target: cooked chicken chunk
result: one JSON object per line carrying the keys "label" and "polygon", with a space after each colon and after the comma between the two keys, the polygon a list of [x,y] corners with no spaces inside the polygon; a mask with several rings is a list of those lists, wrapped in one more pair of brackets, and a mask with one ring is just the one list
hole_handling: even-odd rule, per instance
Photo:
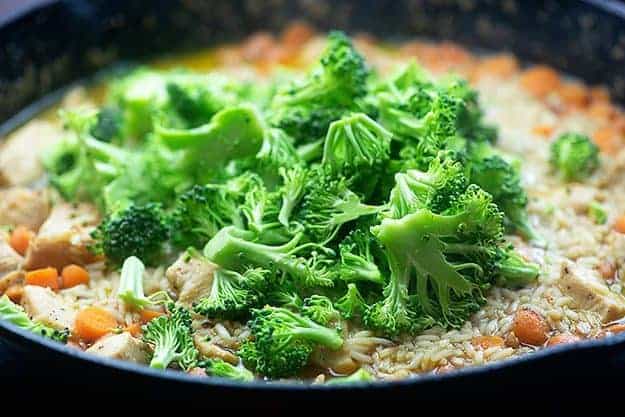
{"label": "cooked chicken chunk", "polygon": [[27,185],[40,178],[43,173],[43,168],[40,160],[43,152],[62,137],[63,132],[60,128],[49,122],[45,121],[32,121],[9,136],[4,145],[0,149],[0,176],[5,181],[5,186],[18,185]]}
{"label": "cooked chicken chunk", "polygon": [[625,316],[625,297],[611,291],[600,278],[588,270],[577,266],[569,262],[563,265],[558,283],[562,291],[573,298],[579,308],[598,313],[604,322],[609,322]]}
{"label": "cooked chicken chunk", "polygon": [[99,221],[99,216],[95,207],[88,204],[73,205],[64,203],[53,208],[51,214],[41,227],[38,234],[29,247],[24,266],[27,270],[51,266],[59,269],[69,264],[85,265],[93,262],[98,258],[88,249],[93,242],[90,235]]}
{"label": "cooked chicken chunk", "polygon": [[21,187],[15,187],[4,190],[0,190],[0,225],[7,225],[15,227],[20,225],[25,226],[36,232],[49,215],[50,209],[50,200],[47,190],[42,190],[36,191]]}
{"label": "cooked chicken chunk", "polygon": [[23,259],[8,243],[6,234],[0,233],[0,294],[4,293],[11,285],[20,281],[24,277],[20,270]]}
{"label": "cooked chicken chunk", "polygon": [[174,264],[169,267],[166,272],[166,276],[171,284],[178,294],[178,301],[184,304],[190,304],[207,295],[210,294],[213,278],[213,273],[216,268],[216,265],[200,257],[194,257],[187,253],[183,253]]}
{"label": "cooked chicken chunk", "polygon": [[148,359],[147,349],[143,342],[126,332],[119,334],[105,337],[97,341],[97,342],[85,351],[102,357],[124,360],[140,363],[147,363]]}
{"label": "cooked chicken chunk", "polygon": [[36,286],[28,285],[24,287],[21,303],[28,314],[34,319],[59,330],[74,328],[75,313],[72,309],[65,305],[60,296],[48,288]]}

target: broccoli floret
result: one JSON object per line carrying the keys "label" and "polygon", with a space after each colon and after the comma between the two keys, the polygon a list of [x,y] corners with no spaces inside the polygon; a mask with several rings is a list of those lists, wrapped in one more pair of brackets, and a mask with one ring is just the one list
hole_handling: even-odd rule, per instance
{"label": "broccoli floret", "polygon": [[129,308],[140,310],[152,304],[155,304],[162,300],[166,302],[170,300],[166,292],[162,291],[156,292],[148,297],[144,296],[143,275],[146,268],[139,258],[130,255],[123,263],[120,275],[120,280],[117,292],[117,297],[123,301]]}
{"label": "broccoli floret", "polygon": [[194,344],[193,337],[192,319],[189,311],[184,307],[170,303],[167,308],[169,310],[167,315],[160,316],[152,320],[147,324],[143,326],[143,339],[153,350],[153,355],[150,364],[151,367],[159,369],[166,369],[170,364],[175,363],[182,369],[187,370],[193,368],[197,363],[197,359],[199,354]]}
{"label": "broccoli floret", "polygon": [[304,299],[301,313],[305,316],[322,325],[327,326],[331,324],[335,325],[339,322],[341,317],[339,311],[336,310],[331,300],[327,297],[322,295],[315,294]]}
{"label": "broccoli floret", "polygon": [[[303,237],[301,232],[297,233],[289,242],[278,246],[252,242],[255,236],[254,232],[242,231],[231,226],[222,229],[208,242],[204,249],[204,255],[213,262],[226,268],[237,270],[242,265],[251,265],[270,270],[276,269],[290,276],[301,285],[307,287],[317,286],[332,287],[337,273],[330,267],[335,261],[327,256],[328,250],[321,245],[309,243],[300,243]],[[302,251],[308,251],[307,255],[303,257]]]}
{"label": "broccoli floret", "polygon": [[506,248],[498,248],[498,252],[495,256],[495,273],[497,277],[497,284],[510,287],[522,287],[536,280],[540,272],[538,265],[529,262],[523,259],[518,253],[514,252],[512,247]]}
{"label": "broccoli floret", "polygon": [[323,106],[319,107],[293,106],[283,106],[276,110],[272,115],[270,120],[272,125],[283,130],[290,136],[294,138],[295,144],[299,145],[306,144],[325,137],[331,123],[340,119],[347,111],[341,108],[330,108]]}
{"label": "broccoli floret", "polygon": [[210,359],[198,362],[198,366],[204,369],[207,375],[221,378],[225,378],[237,381],[249,382],[254,380],[254,374],[242,366],[236,366],[224,361],[221,359]]}
{"label": "broccoli floret", "polygon": [[106,217],[92,234],[95,241],[93,248],[96,253],[104,254],[109,261],[115,264],[121,264],[127,257],[136,256],[148,264],[155,264],[161,257],[164,243],[168,241],[170,234],[170,226],[160,204],[154,203],[149,203],[144,205],[136,205],[132,204],[122,209],[116,211]]}
{"label": "broccoli floret", "polygon": [[328,37],[327,45],[320,59],[320,65],[312,71],[302,83],[293,85],[286,89],[279,92],[274,98],[274,107],[299,105],[315,103],[321,103],[329,105],[348,106],[357,98],[365,95],[369,71],[362,56],[355,50],[349,38],[340,32],[331,32]]}
{"label": "broccoli floret", "polygon": [[215,114],[209,123],[190,129],[183,129],[169,128],[157,123],[154,130],[158,138],[167,146],[174,150],[180,150],[185,151],[183,165],[185,169],[199,175],[234,159],[250,157],[257,154],[260,150],[265,136],[266,129],[262,120],[256,109],[248,105],[239,105],[226,108]]}
{"label": "broccoli floret", "polygon": [[483,113],[479,105],[477,91],[472,88],[466,80],[453,77],[442,84],[446,92],[460,100],[462,104],[459,108],[456,124],[457,130],[459,135],[472,141],[494,143],[497,138],[497,129],[493,126],[486,124],[483,119]]}
{"label": "broccoli floret", "polygon": [[239,208],[244,200],[244,190],[239,187],[241,181],[251,181],[249,175],[228,183],[219,184],[195,185],[179,197],[172,214],[172,242],[183,249],[190,246],[201,247],[222,228],[229,225],[243,226],[243,220]]}
{"label": "broccoli floret", "polygon": [[332,239],[343,224],[353,221],[364,216],[371,215],[379,212],[381,207],[363,204],[358,195],[348,188],[347,181],[344,177],[333,177],[320,170],[314,170],[311,174],[304,192],[304,196],[295,217],[296,221],[304,226],[306,232],[314,242],[326,242]]}
{"label": "broccoli floret", "polygon": [[349,283],[347,289],[346,293],[335,302],[336,309],[341,313],[342,317],[348,320],[353,319],[357,317],[361,317],[367,308],[367,304],[354,283]]}
{"label": "broccoli floret", "polygon": [[240,209],[245,219],[245,228],[254,233],[258,242],[269,244],[281,244],[287,242],[292,236],[290,232],[286,229],[279,220],[280,203],[281,197],[279,193],[269,193],[259,177],[258,181],[250,185],[250,189],[246,192],[243,204]]}
{"label": "broccoli floret", "polygon": [[5,295],[0,298],[0,319],[8,322],[20,328],[34,333],[39,335],[62,343],[66,342],[69,335],[69,330],[59,330],[55,329],[31,319],[25,312],[22,307],[14,303]]}
{"label": "broccoli floret", "polygon": [[289,227],[291,221],[292,213],[302,199],[308,176],[308,171],[300,165],[296,165],[289,168],[281,167],[279,171],[283,184],[279,191],[282,201],[278,217],[279,222],[285,227]]}
{"label": "broccoli floret", "polygon": [[[503,236],[503,216],[488,194],[475,185],[470,185],[451,207],[439,215],[427,208],[419,209],[398,219],[384,218],[381,224],[372,228],[372,232],[384,246],[387,255],[391,277],[384,291],[384,299],[368,308],[363,319],[367,326],[392,335],[406,331],[411,332],[419,331],[436,323],[454,327],[462,325],[471,313],[475,312],[484,301],[481,293],[492,283],[494,276],[490,270],[493,266],[492,249],[499,245]],[[409,288],[415,288],[415,295],[409,295]]]}
{"label": "broccoli floret", "polygon": [[512,230],[516,231],[526,239],[540,241],[539,237],[530,224],[527,213],[528,198],[525,191],[521,185],[521,180],[518,170],[500,156],[490,145],[484,143],[472,148],[470,167],[470,178],[472,182],[478,185],[493,196],[493,200],[505,214],[506,223]]}
{"label": "broccoli floret", "polygon": [[112,142],[115,140],[120,138],[123,120],[121,111],[115,107],[109,106],[103,108],[97,113],[96,122],[90,129],[90,134],[97,139],[104,142]]}
{"label": "broccoli floret", "polygon": [[231,80],[222,76],[213,74],[207,75],[179,72],[166,74],[166,89],[168,97],[168,104],[179,119],[183,120],[186,127],[196,127],[209,122],[216,113],[229,106],[237,104],[239,100],[238,94],[242,88]]}
{"label": "broccoli floret", "polygon": [[252,308],[260,307],[265,293],[269,285],[269,271],[258,268],[247,269],[243,274],[234,271],[218,268],[213,273],[212,287],[209,295],[197,301],[193,306],[195,312],[210,318],[238,319],[246,316]]}
{"label": "broccoli floret", "polygon": [[293,145],[293,139],[280,129],[272,128],[267,130],[261,148],[254,158],[251,163],[246,164],[246,167],[256,172],[263,177],[265,183],[270,187],[279,182],[279,170],[283,167],[290,167],[300,165],[302,161]]}
{"label": "broccoli floret", "polygon": [[391,133],[363,113],[354,113],[331,124],[325,140],[322,165],[329,167],[333,174],[351,177],[368,168],[378,168],[389,159]]}
{"label": "broccoli floret", "polygon": [[596,224],[602,225],[607,222],[608,215],[606,211],[605,207],[596,201],[592,201],[588,207],[588,214]]}
{"label": "broccoli floret", "polygon": [[348,376],[338,377],[334,377],[324,384],[327,385],[337,385],[354,384],[371,382],[375,380],[375,379],[369,372],[362,368]]}
{"label": "broccoli floret", "polygon": [[427,171],[409,170],[395,175],[395,187],[391,190],[389,209],[393,211],[391,215],[395,218],[399,218],[420,208],[427,207],[436,212],[440,212],[448,208],[457,197],[464,192],[468,184],[463,165],[439,153],[439,156],[431,161]]}
{"label": "broccoli floret", "polygon": [[378,284],[383,284],[385,280],[377,265],[373,254],[374,250],[379,250],[378,244],[375,238],[368,229],[358,228],[350,232],[344,240],[339,245],[340,262],[338,266],[339,274],[340,279],[347,282],[370,282]]}
{"label": "broccoli floret", "polygon": [[261,374],[271,378],[275,378],[293,376],[306,365],[315,346],[323,346],[333,350],[339,349],[343,344],[343,340],[337,331],[323,326],[306,317],[283,308],[267,307],[253,311],[253,319],[248,323],[254,340],[244,343],[239,353],[246,365]]}
{"label": "broccoli floret", "polygon": [[551,156],[550,161],[552,166],[561,176],[566,181],[581,181],[585,180],[598,168],[600,163],[599,156],[599,149],[587,136],[576,133],[566,133],[559,136],[551,145]]}

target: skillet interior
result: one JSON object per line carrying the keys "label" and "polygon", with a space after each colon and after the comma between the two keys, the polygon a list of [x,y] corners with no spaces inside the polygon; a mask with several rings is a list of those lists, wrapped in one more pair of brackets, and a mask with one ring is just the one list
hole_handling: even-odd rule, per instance
{"label": "skillet interior", "polygon": [[[143,1],[80,1],[40,2],[47,4],[3,25],[0,29],[0,118],[7,130],[28,116],[29,112],[13,117],[21,109],[68,83],[82,78],[116,61],[136,59],[167,52],[191,49],[238,38],[259,29],[279,30],[290,18],[303,16],[321,29],[342,28],[353,32],[365,30],[385,38],[421,36],[437,39],[450,39],[473,47],[512,51],[523,59],[547,63],[592,83],[604,82],[619,101],[625,102],[625,7],[614,2],[522,1],[497,2],[435,1],[346,1],[334,2],[286,1],[260,2],[239,0],[230,2],[195,1],[153,2],[147,11]],[[466,369],[450,375],[425,376],[414,380],[372,385],[382,394],[389,390],[418,392],[420,396],[435,395],[451,390],[469,393],[479,390],[501,388],[503,383],[529,381],[539,369],[565,382],[572,373],[602,373],[604,369],[623,370],[618,354],[625,346],[625,336],[543,351],[536,354],[484,367]],[[47,374],[80,372],[88,364],[90,372],[106,381],[145,389],[172,390],[185,395],[204,392],[207,386],[223,395],[234,393],[231,384],[209,379],[197,379],[173,372],[157,373],[147,368],[103,360],[37,339],[0,322],[0,332],[14,350],[20,352],[35,364],[46,360]],[[317,393],[327,394],[328,388],[256,383],[238,388],[261,400],[264,390],[277,390],[310,398]]]}

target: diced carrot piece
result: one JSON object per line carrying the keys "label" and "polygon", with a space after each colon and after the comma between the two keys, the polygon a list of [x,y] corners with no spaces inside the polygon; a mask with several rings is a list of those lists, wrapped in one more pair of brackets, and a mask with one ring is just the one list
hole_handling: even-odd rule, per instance
{"label": "diced carrot piece", "polygon": [[524,88],[531,94],[539,98],[543,98],[552,92],[558,89],[560,85],[560,78],[557,72],[549,67],[540,65],[531,68],[527,70],[521,75],[520,82],[523,88]]}
{"label": "diced carrot piece", "polygon": [[145,309],[140,312],[140,318],[142,323],[147,323],[153,319],[162,316],[164,313],[152,310]]}
{"label": "diced carrot piece", "polygon": [[60,286],[59,285],[59,278],[57,269],[52,267],[48,267],[27,272],[25,276],[25,283],[28,285],[32,285],[46,287],[50,288],[54,290],[58,290]]}
{"label": "diced carrot piece", "polygon": [[577,336],[570,334],[565,333],[561,333],[550,338],[548,342],[547,341],[547,346],[552,346],[571,343],[575,342],[580,340],[581,339]]}
{"label": "diced carrot piece", "polygon": [[488,76],[500,78],[508,78],[515,74],[519,70],[518,62],[514,56],[506,54],[501,54],[495,56],[484,58],[479,64],[476,70],[476,78],[478,79],[484,76]]}
{"label": "diced carrot piece", "polygon": [[612,120],[617,116],[617,112],[613,105],[608,102],[593,102],[589,107],[587,111],[588,115],[593,118],[603,122],[607,122]]}
{"label": "diced carrot piece", "polygon": [[619,323],[618,324],[614,324],[606,328],[605,331],[612,334],[616,334],[620,333],[625,332],[625,324]]}
{"label": "diced carrot piece", "polygon": [[614,225],[614,228],[617,232],[625,234],[625,215],[621,215],[616,221]]}
{"label": "diced carrot piece", "polygon": [[22,297],[23,293],[23,286],[18,284],[14,284],[16,285],[12,285],[8,288],[6,290],[4,294],[12,301],[16,303],[19,303]]}
{"label": "diced carrot piece", "polygon": [[31,241],[35,235],[33,231],[24,226],[17,226],[12,232],[9,238],[9,244],[15,251],[21,255],[25,255]]}
{"label": "diced carrot piece", "polygon": [[272,54],[277,44],[275,38],[269,32],[257,32],[249,37],[242,45],[242,54],[244,59],[250,62],[263,61],[268,61],[267,57]]}
{"label": "diced carrot piece", "polygon": [[108,311],[102,308],[93,306],[91,307],[87,307],[77,313],[75,321],[75,333],[83,340],[89,342],[94,342],[103,336],[109,333],[117,327],[117,322],[114,316]]}
{"label": "diced carrot piece", "polygon": [[618,132],[614,128],[610,126],[606,126],[595,131],[593,135],[593,140],[597,145],[601,151],[607,154],[613,154],[617,152],[622,145]]}
{"label": "diced carrot piece", "polygon": [[536,135],[546,137],[544,138],[550,137],[554,130],[554,126],[550,125],[543,124],[541,125],[535,125],[532,129],[532,133]]}
{"label": "diced carrot piece", "polygon": [[537,346],[544,344],[547,341],[548,325],[543,317],[535,311],[527,309],[520,309],[515,315],[513,326],[513,331],[521,343]]}
{"label": "diced carrot piece", "polygon": [[614,279],[617,272],[617,271],[616,267],[614,263],[609,261],[605,261],[600,264],[599,265],[597,269],[602,278],[606,280],[612,280]]}
{"label": "diced carrot piece", "polygon": [[589,94],[587,89],[583,86],[577,83],[564,83],[559,90],[559,93],[562,99],[567,105],[580,108],[585,107],[589,104],[590,100]]}
{"label": "diced carrot piece", "polygon": [[281,39],[282,44],[287,48],[292,48],[296,49],[302,47],[302,45],[308,41],[314,36],[315,32],[313,28],[306,23],[302,22],[293,22],[285,28],[282,34]]}
{"label": "diced carrot piece", "polygon": [[504,339],[498,336],[477,336],[472,338],[472,346],[483,349],[488,349],[494,347],[503,347],[505,343]]}
{"label": "diced carrot piece", "polygon": [[70,288],[78,285],[85,284],[89,283],[90,276],[88,271],[82,267],[77,265],[72,264],[64,267],[61,274],[62,278],[62,288]]}
{"label": "diced carrot piece", "polygon": [[123,330],[125,331],[136,337],[140,335],[142,332],[141,323],[133,323],[129,325]]}

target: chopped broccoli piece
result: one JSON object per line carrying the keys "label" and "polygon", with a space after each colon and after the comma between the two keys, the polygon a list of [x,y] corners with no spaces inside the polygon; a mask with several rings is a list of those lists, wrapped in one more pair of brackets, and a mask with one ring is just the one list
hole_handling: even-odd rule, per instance
{"label": "chopped broccoli piece", "polygon": [[302,83],[293,85],[278,92],[274,99],[274,107],[293,106],[318,103],[329,105],[348,106],[352,104],[356,98],[364,96],[366,92],[367,80],[369,73],[363,58],[354,48],[349,38],[340,32],[329,33],[327,46],[320,59],[320,65],[312,71]]}
{"label": "chopped broccoli piece", "polygon": [[338,377],[334,377],[324,384],[327,385],[337,385],[354,384],[371,382],[375,380],[375,379],[369,372],[362,368],[348,376]]}
{"label": "chopped broccoli piece", "polygon": [[339,245],[340,262],[338,267],[340,279],[347,282],[370,282],[378,284],[383,284],[385,280],[376,263],[373,253],[376,250],[380,250],[376,238],[366,229],[358,228],[350,232],[344,240]]}
{"label": "chopped broccoli piece", "polygon": [[121,111],[115,107],[104,107],[97,113],[96,122],[90,129],[90,134],[97,139],[104,142],[111,142],[120,137],[121,130],[123,121]]}
{"label": "chopped broccoli piece", "polygon": [[605,207],[596,201],[592,201],[588,207],[588,213],[595,223],[601,225],[606,224],[608,216]]}
{"label": "chopped broccoli piece", "polygon": [[254,340],[244,343],[239,353],[246,365],[261,374],[271,378],[275,378],[293,376],[306,365],[315,346],[323,346],[333,350],[339,349],[343,344],[343,340],[337,331],[323,326],[306,317],[283,308],[266,306],[262,309],[253,311],[253,319],[248,323]]}
{"label": "chopped broccoli piece", "polygon": [[207,375],[244,382],[249,382],[254,380],[254,374],[242,366],[235,366],[221,359],[209,359],[198,362],[198,366],[204,369]]}
{"label": "chopped broccoli piece", "polygon": [[33,320],[26,314],[22,307],[14,303],[5,295],[0,298],[0,319],[8,322],[20,328],[50,339],[63,343],[67,341],[69,334],[69,330],[58,330]]}
{"label": "chopped broccoli piece", "polygon": [[131,256],[136,256],[148,264],[154,264],[161,258],[164,243],[168,241],[170,234],[169,224],[160,205],[155,203],[149,203],[145,205],[136,205],[132,204],[122,209],[116,211],[106,217],[92,234],[96,242],[93,247],[95,252],[104,254],[111,263],[120,264],[127,258]]}
{"label": "chopped broccoli piece", "polygon": [[314,294],[304,300],[301,312],[303,315],[322,325],[327,326],[339,322],[341,317],[339,311],[336,310],[332,302],[328,297],[316,294]]}
{"label": "chopped broccoli piece", "polygon": [[335,302],[336,309],[341,313],[342,317],[348,320],[353,319],[357,317],[361,317],[367,309],[367,304],[354,283],[349,283],[347,289],[346,293]]}
{"label": "chopped broccoli piece", "polygon": [[143,326],[143,340],[151,346],[153,350],[153,355],[150,364],[151,367],[158,369],[166,369],[170,364],[175,363],[182,369],[187,370],[196,366],[197,360],[199,354],[194,344],[193,337],[192,319],[189,311],[183,307],[170,303],[168,306],[168,315],[159,316]]}
{"label": "chopped broccoli piece", "polygon": [[152,304],[159,303],[161,299],[166,302],[171,300],[165,291],[156,292],[148,297],[145,297],[143,285],[143,275],[146,268],[139,258],[130,255],[123,263],[120,276],[120,280],[117,292],[117,297],[123,301],[129,308],[140,310]]}
{"label": "chopped broccoli piece", "polygon": [[[205,256],[210,260],[223,267],[236,270],[243,265],[252,265],[271,270],[277,269],[287,274],[303,286],[310,287],[318,286],[325,287],[333,286],[336,273],[328,266],[334,261],[325,255],[328,250],[319,245],[309,243],[301,244],[303,233],[296,234],[289,242],[278,246],[256,243],[250,240],[254,238],[254,232],[242,231],[230,226],[222,229],[208,242],[204,249]],[[311,250],[307,258],[299,255],[304,250]]]}
{"label": "chopped broccoli piece", "polygon": [[273,113],[270,120],[271,124],[285,131],[289,136],[293,137],[297,145],[306,144],[321,138],[325,138],[331,123],[340,119],[347,111],[340,108],[329,108],[324,106],[320,107],[289,106],[287,107],[281,107]]}
{"label": "chopped broccoli piece", "polygon": [[582,181],[587,179],[600,165],[599,154],[599,149],[587,136],[576,133],[564,133],[557,138],[551,145],[551,156],[550,161],[555,170],[567,181]]}
{"label": "chopped broccoli piece", "polygon": [[296,165],[288,169],[283,167],[280,168],[279,172],[282,178],[283,185],[279,191],[282,199],[282,202],[278,216],[279,222],[285,227],[289,227],[291,220],[292,214],[301,200],[302,199],[308,176],[308,171],[300,165]]}
{"label": "chopped broccoli piece", "polygon": [[269,285],[269,271],[258,268],[251,268],[242,273],[219,268],[213,272],[212,288],[209,295],[197,301],[193,306],[195,312],[210,318],[238,319],[247,316],[252,308],[256,308],[261,306],[264,294]]}

